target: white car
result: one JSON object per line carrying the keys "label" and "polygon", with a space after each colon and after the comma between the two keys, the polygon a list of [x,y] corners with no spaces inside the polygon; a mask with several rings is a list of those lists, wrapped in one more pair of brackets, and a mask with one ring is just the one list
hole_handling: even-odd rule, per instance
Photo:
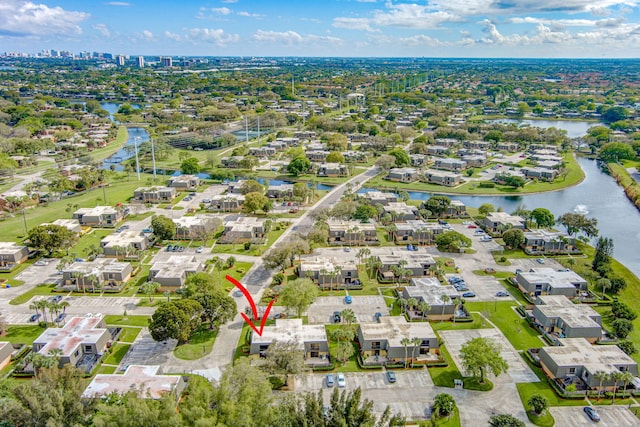
{"label": "white car", "polygon": [[204,251],[204,247],[202,246],[201,246],[197,248],[196,253],[202,253]]}
{"label": "white car", "polygon": [[345,386],[346,388],[346,381],[345,377],[343,373],[338,373],[336,376],[336,380],[338,387],[344,388]]}
{"label": "white car", "polygon": [[39,266],[45,266],[49,264],[50,263],[46,260],[42,260],[42,259],[35,262],[34,265]]}

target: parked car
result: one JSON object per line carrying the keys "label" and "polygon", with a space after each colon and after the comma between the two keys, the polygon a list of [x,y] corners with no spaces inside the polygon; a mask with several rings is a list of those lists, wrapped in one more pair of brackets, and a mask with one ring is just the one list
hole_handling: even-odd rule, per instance
{"label": "parked car", "polygon": [[376,312],[374,315],[374,320],[376,320],[378,322],[382,321],[381,320],[382,314],[381,312]]}
{"label": "parked car", "polygon": [[167,210],[171,210],[172,208],[172,206],[170,205],[168,205],[164,208]]}
{"label": "parked car", "polygon": [[351,250],[352,249],[348,246],[344,248],[345,253],[346,252],[350,252]]}
{"label": "parked car", "polygon": [[481,242],[487,242],[492,241],[492,237],[490,236],[482,236],[480,239]]}
{"label": "parked car", "polygon": [[61,313],[55,318],[55,322],[58,323],[65,319],[67,315],[68,314],[64,313],[65,312]]}
{"label": "parked car", "polygon": [[197,248],[196,253],[202,253],[204,251],[204,247],[202,246],[201,246]]}
{"label": "parked car", "polygon": [[461,295],[466,298],[471,298],[476,297],[476,294],[473,292],[465,292]]}
{"label": "parked car", "polygon": [[333,387],[335,384],[335,382],[333,374],[330,373],[326,375],[326,381],[327,387]]}
{"label": "parked car", "polygon": [[185,246],[179,246],[178,249],[179,252],[183,252],[185,248],[183,247]]}
{"label": "parked car", "polygon": [[346,295],[348,296],[345,296],[345,303],[347,304],[351,304],[352,302],[352,297],[350,295]]}
{"label": "parked car", "polygon": [[508,297],[510,294],[506,291],[498,291],[496,294],[497,297]]}
{"label": "parked car", "polygon": [[345,377],[343,373],[338,373],[336,376],[337,385],[342,388],[346,387],[346,381]]}
{"label": "parked car", "polygon": [[45,266],[49,264],[50,263],[46,260],[42,260],[42,259],[37,261],[33,264],[36,266]]}
{"label": "parked car", "polygon": [[56,303],[61,301],[63,298],[63,296],[61,295],[57,295],[50,298],[52,299],[49,299],[53,302],[57,302]]}
{"label": "parked car", "polygon": [[31,322],[35,322],[42,316],[40,315],[42,314],[38,313],[30,316],[29,321]]}
{"label": "parked car", "polygon": [[152,231],[152,228],[146,228],[141,231],[144,233],[152,233],[153,229]]}
{"label": "parked car", "polygon": [[169,244],[171,245],[169,245],[166,247],[166,251],[169,252],[173,251],[173,245]]}
{"label": "parked car", "polygon": [[334,311],[332,318],[333,319],[333,323],[340,323],[341,321],[341,316],[339,311]]}
{"label": "parked car", "polygon": [[477,229],[477,226],[473,224],[469,224],[467,227],[467,228],[472,229]]}
{"label": "parked car", "polygon": [[479,235],[484,234],[484,231],[481,229],[476,229],[474,233],[475,235]]}
{"label": "parked car", "polygon": [[396,381],[396,376],[394,372],[395,371],[391,371],[387,370],[386,372],[386,376],[390,384],[391,383],[395,383]]}
{"label": "parked car", "polygon": [[206,203],[211,203],[211,199],[204,199],[203,198],[202,203],[208,204]]}
{"label": "parked car", "polygon": [[600,417],[598,413],[594,408],[590,407],[584,407],[583,409],[584,411],[591,420],[595,422],[600,422]]}
{"label": "parked car", "polygon": [[544,258],[537,258],[536,261],[537,262],[540,264],[545,264],[545,262]]}

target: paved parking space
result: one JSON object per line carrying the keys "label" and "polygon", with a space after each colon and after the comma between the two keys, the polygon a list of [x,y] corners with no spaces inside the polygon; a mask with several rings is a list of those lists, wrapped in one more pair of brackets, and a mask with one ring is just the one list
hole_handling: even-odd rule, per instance
{"label": "paved parking space", "polygon": [[555,420],[555,425],[565,427],[575,427],[599,425],[605,427],[611,427],[640,426],[640,421],[626,406],[599,406],[595,407],[602,420],[597,424],[590,420],[584,411],[582,406],[577,407],[551,407],[550,411]]}
{"label": "paved parking space", "polygon": [[57,267],[60,259],[47,259],[48,265],[37,265],[33,264],[14,277],[16,279],[24,282],[24,284],[17,289],[22,289],[21,294],[24,290],[34,286],[45,283],[50,284],[55,284],[60,280],[61,276],[58,274]]}
{"label": "paved parking space", "polygon": [[[496,293],[500,291],[505,291],[505,287],[493,276],[480,276],[470,272],[463,272],[460,274],[451,274],[447,276],[458,276],[465,280],[468,286],[469,290],[475,293],[476,297],[467,299],[470,301],[492,301],[497,299],[502,300],[514,299],[511,296],[507,297],[496,297]],[[461,291],[460,294],[461,294],[467,291]]]}
{"label": "paved parking space", "polygon": [[495,382],[508,382],[512,383],[535,382],[540,381],[537,377],[525,363],[500,330],[493,328],[489,329],[460,330],[444,331],[440,331],[440,334],[443,339],[448,350],[460,371],[464,372],[460,358],[460,350],[463,344],[472,339],[478,337],[492,338],[501,345],[502,350],[501,355],[507,362],[509,366],[507,373],[503,374],[497,378],[491,378]]}
{"label": "paved parking space", "polygon": [[378,311],[384,315],[389,315],[389,311],[382,296],[352,296],[352,304],[346,304],[344,300],[345,291],[336,291],[341,296],[319,297],[311,306],[307,311],[309,324],[323,324],[332,323],[331,317],[334,311],[341,311],[347,308],[353,309],[357,319],[356,322],[374,322],[374,316]]}
{"label": "paved parking space", "polygon": [[119,370],[124,371],[130,365],[136,364],[147,365],[162,365],[169,361],[174,360],[173,351],[177,344],[177,340],[172,339],[162,342],[157,342],[153,340],[147,328],[143,328],[138,336],[123,359],[120,366]]}

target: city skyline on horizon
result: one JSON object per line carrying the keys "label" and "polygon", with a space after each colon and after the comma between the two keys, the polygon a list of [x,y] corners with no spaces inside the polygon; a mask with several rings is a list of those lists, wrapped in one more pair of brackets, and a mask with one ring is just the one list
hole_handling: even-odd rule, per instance
{"label": "city skyline on horizon", "polygon": [[321,57],[458,58],[563,58],[640,58],[640,0],[566,0],[561,7],[551,0],[442,0],[403,2],[372,0],[328,0],[322,3],[244,0],[184,1],[179,4],[167,0],[107,1],[82,5],[73,0],[5,0],[0,7],[0,39],[3,51],[35,54],[44,50],[94,51],[135,56]]}

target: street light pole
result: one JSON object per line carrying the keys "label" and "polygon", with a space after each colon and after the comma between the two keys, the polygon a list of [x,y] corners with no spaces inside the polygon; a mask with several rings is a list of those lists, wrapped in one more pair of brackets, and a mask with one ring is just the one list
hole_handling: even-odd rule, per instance
{"label": "street light pole", "polygon": [[23,207],[22,211],[23,221],[24,230],[25,236],[27,233],[27,224],[26,219],[25,210]]}
{"label": "street light pole", "polygon": [[137,142],[140,137],[134,137],[134,144],[135,154],[136,166],[137,178],[139,182],[140,180],[140,173],[139,162],[138,147]]}
{"label": "street light pole", "polygon": [[155,153],[154,142],[152,138],[151,140],[151,148],[152,160],[153,174],[153,178],[155,184],[156,178],[156,170]]}

